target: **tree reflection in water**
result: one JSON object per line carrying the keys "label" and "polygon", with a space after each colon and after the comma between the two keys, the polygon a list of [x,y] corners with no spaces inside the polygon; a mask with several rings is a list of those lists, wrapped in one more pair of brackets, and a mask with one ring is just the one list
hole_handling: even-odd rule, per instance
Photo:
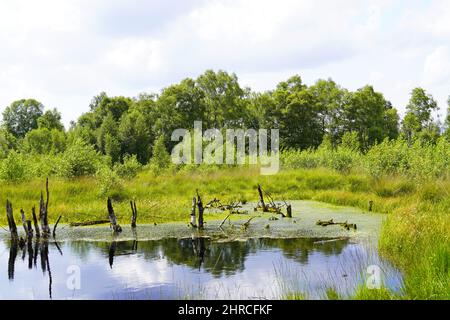
{"label": "tree reflection in water", "polygon": [[[307,264],[309,256],[314,252],[319,252],[327,256],[340,254],[348,243],[348,239],[338,239],[334,241],[322,241],[319,246],[317,242],[323,240],[312,238],[278,239],[262,238],[242,241],[216,242],[204,237],[195,237],[191,238],[179,239],[170,238],[154,241],[140,241],[139,252],[145,259],[150,260],[165,258],[170,263],[187,266],[192,268],[206,271],[217,277],[244,271],[245,261],[249,254],[255,253],[259,250],[280,250],[286,258],[294,260],[302,264]],[[114,240],[108,244],[99,242],[94,245],[108,250],[109,263],[112,268],[115,256],[129,255],[137,252],[137,240],[129,241],[118,241]]]}

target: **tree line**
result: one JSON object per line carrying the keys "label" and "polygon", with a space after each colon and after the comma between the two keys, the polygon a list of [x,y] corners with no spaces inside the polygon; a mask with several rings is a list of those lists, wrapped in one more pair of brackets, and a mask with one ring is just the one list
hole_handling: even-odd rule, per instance
{"label": "tree line", "polygon": [[[155,142],[163,143],[168,151],[173,145],[169,138],[173,130],[179,128],[192,128],[195,120],[203,120],[203,128],[280,129],[280,148],[302,150],[319,147],[326,136],[332,146],[340,145],[345,134],[352,133],[357,138],[360,151],[367,152],[372,146],[385,140],[401,137],[411,144],[418,139],[434,143],[442,134],[450,140],[450,116],[448,111],[444,124],[436,121],[431,114],[439,108],[434,98],[421,87],[412,89],[405,117],[401,121],[396,109],[382,94],[369,85],[354,91],[349,91],[330,79],[316,81],[311,87],[304,84],[300,76],[296,75],[278,84],[274,90],[259,93],[241,86],[236,75],[225,72],[209,70],[194,79],[188,78],[165,88],[158,94],[143,93],[136,97],[110,96],[103,92],[93,98],[89,106],[89,111],[83,114],[66,130],[61,121],[61,113],[56,109],[45,109],[42,103],[34,99],[23,99],[13,102],[4,109],[0,132],[0,159],[6,158],[11,151],[30,154],[60,154],[75,144],[80,143],[90,146],[99,153],[108,156],[112,164],[123,162],[128,156],[135,156],[140,165],[150,162]],[[447,104],[450,110],[450,96]]]}

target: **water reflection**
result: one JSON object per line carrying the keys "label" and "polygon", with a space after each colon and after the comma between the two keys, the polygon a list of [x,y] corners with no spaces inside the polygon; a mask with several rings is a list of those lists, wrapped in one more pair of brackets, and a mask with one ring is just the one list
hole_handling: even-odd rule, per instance
{"label": "water reflection", "polygon": [[[176,298],[201,295],[206,298],[227,298],[222,292],[236,292],[240,296],[233,295],[229,298],[250,298],[258,292],[259,297],[277,298],[282,294],[279,282],[279,266],[287,266],[290,271],[300,272],[306,277],[302,280],[308,288],[318,291],[311,296],[319,296],[320,286],[328,286],[324,281],[347,289],[358,284],[362,281],[359,263],[363,262],[365,267],[371,263],[383,263],[377,255],[369,256],[363,247],[351,243],[346,239],[331,241],[310,238],[290,239],[250,239],[246,241],[217,242],[207,238],[195,237],[180,239],[164,239],[156,241],[139,241],[136,233],[135,239],[130,241],[120,241],[115,237],[109,242],[94,242],[78,241],[61,243],[44,241],[28,241],[21,247],[19,241],[6,241],[0,244],[0,252],[9,250],[8,259],[5,254],[0,256],[0,272],[7,263],[8,284],[0,280],[0,287],[9,289],[0,291],[0,298],[66,298],[70,297],[106,299],[117,298]],[[69,290],[66,285],[68,267],[74,264],[81,269],[82,288],[78,291]],[[401,286],[401,275],[389,266],[395,273],[390,273],[387,285],[391,287]],[[355,259],[355,255],[365,255],[366,262]],[[336,273],[337,278],[326,279],[331,272]],[[18,263],[17,256],[22,253],[22,263]],[[37,274],[38,259],[41,275]],[[296,275],[292,281],[300,281]],[[343,274],[351,279],[342,279]]]}

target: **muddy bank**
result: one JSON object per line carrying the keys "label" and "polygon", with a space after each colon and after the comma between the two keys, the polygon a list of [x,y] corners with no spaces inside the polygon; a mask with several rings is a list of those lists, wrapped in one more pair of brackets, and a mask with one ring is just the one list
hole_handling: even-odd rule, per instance
{"label": "muddy bank", "polygon": [[[138,224],[134,231],[130,226],[122,225],[123,231],[117,235],[113,235],[109,225],[82,227],[71,227],[67,225],[59,225],[56,236],[57,241],[83,240],[90,241],[108,241],[113,238],[118,241],[135,239],[144,240],[155,240],[165,238],[181,238],[201,236],[212,238],[218,241],[241,240],[264,237],[277,238],[297,238],[301,237],[316,238],[348,238],[356,242],[367,241],[374,242],[377,238],[385,215],[363,211],[355,208],[337,206],[311,201],[289,201],[292,205],[292,218],[283,218],[279,215],[252,211],[255,203],[249,203],[243,206],[239,211],[247,211],[249,214],[235,214],[219,228],[222,221],[208,216],[208,211],[205,212],[205,229],[200,231],[188,226],[189,216],[189,209],[186,210],[186,222],[180,222],[157,224]],[[346,222],[358,225],[356,230],[346,230],[338,225],[326,226],[315,225],[318,220],[331,220],[335,222]],[[10,235],[7,231],[1,229],[0,236],[3,240]],[[254,218],[245,227],[245,223],[252,217]]]}

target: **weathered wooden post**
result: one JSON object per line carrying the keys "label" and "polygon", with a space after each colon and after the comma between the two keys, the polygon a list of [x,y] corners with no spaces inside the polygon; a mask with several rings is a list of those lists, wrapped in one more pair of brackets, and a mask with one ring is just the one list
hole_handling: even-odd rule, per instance
{"label": "weathered wooden post", "polygon": [[196,197],[193,197],[192,202],[192,207],[190,217],[190,225],[193,227],[197,227],[196,222]]}
{"label": "weathered wooden post", "polygon": [[203,229],[204,225],[203,215],[204,209],[202,201],[197,189],[197,199],[198,215],[199,213],[198,220],[198,227],[199,229]]}
{"label": "weathered wooden post", "polygon": [[32,212],[33,222],[35,230],[36,237],[39,238],[40,236],[40,231],[37,218],[35,210],[35,206],[32,207]]}
{"label": "weathered wooden post", "polygon": [[15,263],[16,258],[18,249],[18,245],[17,238],[12,238],[11,240],[9,256],[8,265],[8,279],[12,280],[14,279]]}
{"label": "weathered wooden post", "polygon": [[369,205],[368,210],[370,213],[372,211],[373,207],[373,202],[371,199],[368,204]]}
{"label": "weathered wooden post", "polygon": [[10,232],[13,239],[17,239],[18,237],[17,228],[14,220],[12,204],[7,199],[6,204],[7,219]]}
{"label": "weathered wooden post", "polygon": [[130,201],[130,204],[132,212],[131,226],[132,228],[136,228],[137,212],[136,204],[135,201]]}
{"label": "weathered wooden post", "polygon": [[288,218],[292,218],[292,208],[290,203],[289,206],[288,204],[286,208],[287,212],[286,217]]}
{"label": "weathered wooden post", "polygon": [[121,232],[122,230],[121,226],[117,224],[117,222],[116,218],[112,204],[111,200],[108,196],[107,202],[107,206],[109,217],[109,221],[110,219],[111,226],[114,232],[117,233]]}
{"label": "weathered wooden post", "polygon": [[28,232],[26,220],[25,214],[22,208],[20,210],[22,222],[25,234],[25,238],[26,237],[28,236]]}
{"label": "weathered wooden post", "polygon": [[27,233],[27,237],[30,241],[33,237],[33,230],[31,220],[26,220],[27,230],[28,231]]}
{"label": "weathered wooden post", "polygon": [[49,198],[48,177],[46,180],[46,200],[44,204],[44,199],[43,194],[41,191],[40,205],[40,209],[39,218],[42,229],[42,233],[43,237],[45,237],[49,236],[51,232],[48,223],[48,210]]}

